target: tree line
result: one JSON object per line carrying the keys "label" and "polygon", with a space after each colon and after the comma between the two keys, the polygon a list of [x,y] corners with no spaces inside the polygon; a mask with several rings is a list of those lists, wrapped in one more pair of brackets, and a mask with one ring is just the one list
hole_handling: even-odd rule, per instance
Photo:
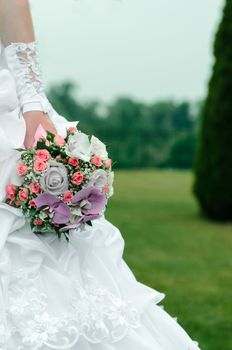
{"label": "tree line", "polygon": [[110,155],[116,163],[114,167],[121,168],[146,168],[150,167],[187,169],[192,167],[196,149],[197,139],[197,130],[200,117],[201,103],[192,104],[185,101],[181,102],[169,101],[159,101],[152,103],[146,103],[127,97],[120,97],[116,99],[108,105],[103,105],[97,101],[80,101],[76,93],[76,86],[71,82],[64,82],[57,85],[51,86],[48,92],[49,99],[57,111],[71,121],[80,120],[80,129],[88,134],[93,134],[98,137],[107,144]]}

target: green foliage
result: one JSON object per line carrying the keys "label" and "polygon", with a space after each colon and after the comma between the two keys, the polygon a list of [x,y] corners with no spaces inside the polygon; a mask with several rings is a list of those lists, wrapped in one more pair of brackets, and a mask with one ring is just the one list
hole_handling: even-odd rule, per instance
{"label": "green foliage", "polygon": [[188,133],[184,133],[183,136],[179,136],[174,142],[170,150],[169,158],[168,158],[167,162],[169,166],[170,167],[182,169],[187,169],[192,167],[192,161],[194,157],[195,153],[196,145],[197,142],[196,133],[192,131]]}
{"label": "green foliage", "polygon": [[50,101],[57,111],[71,121],[75,121],[77,120],[81,122],[81,128],[86,130],[91,129],[91,125],[95,125],[98,117],[97,109],[98,107],[98,102],[90,102],[82,103],[78,102],[77,95],[78,90],[76,86],[73,82],[67,82],[63,83],[59,85],[55,85],[50,88],[48,92],[48,97]]}
{"label": "green foliage", "polygon": [[231,337],[232,319],[231,290],[232,290],[231,265],[232,237],[231,232],[232,224],[218,224],[204,219],[198,215],[198,206],[191,194],[192,173],[187,172],[151,170],[133,171],[120,171],[116,171],[115,182],[115,194],[110,201],[109,208],[106,212],[107,218],[120,228],[126,243],[125,258],[138,280],[162,292],[166,293],[166,297],[162,303],[171,315],[178,317],[178,322],[183,326],[193,339],[198,341],[202,350],[232,349]]}
{"label": "green foliage", "polygon": [[[191,168],[195,149],[195,142],[194,142],[198,108],[192,113],[190,104],[186,102],[180,103],[175,103],[172,101],[164,101],[148,104],[136,101],[130,98],[124,97],[119,98],[114,101],[108,106],[104,106],[97,102],[79,102],[77,96],[77,92],[74,84],[67,82],[60,85],[52,87],[48,94],[50,100],[55,108],[60,114],[65,116],[71,121],[76,120],[80,120],[80,128],[88,134],[94,134],[104,141],[108,146],[111,156],[116,162],[116,168],[165,167],[170,167]],[[185,148],[177,145],[184,143],[189,146]]]}
{"label": "green foliage", "polygon": [[215,60],[212,77],[209,84],[208,96],[203,109],[203,118],[200,135],[200,144],[195,168],[196,178],[194,186],[194,190],[204,213],[209,217],[214,219],[223,221],[232,220],[232,128],[232,48],[231,44],[232,40],[232,0],[227,0],[224,10],[222,19],[216,36],[214,48]]}

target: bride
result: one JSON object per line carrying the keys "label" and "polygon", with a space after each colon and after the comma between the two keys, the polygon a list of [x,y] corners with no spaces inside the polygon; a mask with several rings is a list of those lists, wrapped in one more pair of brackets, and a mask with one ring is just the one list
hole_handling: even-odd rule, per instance
{"label": "bride", "polygon": [[1,45],[0,70],[0,219],[1,226],[0,245],[0,350],[42,350],[55,349],[90,350],[199,350],[197,343],[191,340],[181,326],[158,305],[165,295],[137,281],[123,259],[124,242],[119,230],[103,217],[94,221],[92,227],[88,226],[80,232],[71,235],[69,244],[63,237],[60,241],[55,235],[49,234],[39,236],[31,232],[30,227],[18,210],[4,203],[6,183],[13,182],[14,169],[19,156],[15,148],[25,146],[28,150],[32,147],[36,130],[40,124],[47,130],[55,133],[60,132],[69,125],[65,118],[58,115],[48,101],[43,89],[37,49],[29,7],[27,0],[0,0]]}

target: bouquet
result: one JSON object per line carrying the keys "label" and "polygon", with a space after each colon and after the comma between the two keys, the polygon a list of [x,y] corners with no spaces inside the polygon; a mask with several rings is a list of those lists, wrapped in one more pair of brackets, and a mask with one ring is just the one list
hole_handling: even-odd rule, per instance
{"label": "bouquet", "polygon": [[18,149],[21,154],[20,160],[17,165],[17,184],[13,183],[7,185],[6,190],[6,198],[5,202],[9,205],[20,209],[31,225],[32,231],[36,233],[53,232],[59,236],[63,233],[68,241],[70,230],[79,228],[83,225],[87,224],[91,225],[93,220],[99,218],[104,212],[108,199],[113,193],[113,181],[112,162],[108,155],[106,147],[99,139],[94,136],[90,137],[77,129],[77,125],[67,128],[65,136],[57,135],[47,132],[39,125],[35,139],[35,143],[32,150]]}

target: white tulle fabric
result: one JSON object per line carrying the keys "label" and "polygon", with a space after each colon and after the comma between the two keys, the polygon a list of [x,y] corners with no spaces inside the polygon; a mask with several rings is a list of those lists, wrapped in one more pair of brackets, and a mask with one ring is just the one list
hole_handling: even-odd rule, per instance
{"label": "white tulle fabric", "polygon": [[[199,350],[197,344],[191,340],[184,330],[158,304],[165,295],[138,282],[123,259],[124,241],[118,229],[111,224],[103,217],[94,221],[93,227],[88,226],[84,231],[71,233],[69,244],[64,238],[60,240],[53,234],[39,235],[33,234],[19,211],[0,202],[0,221],[1,225],[0,242],[0,350],[47,350],[51,349],[92,350]],[[0,200],[4,200],[4,189],[7,182],[15,180],[11,176],[19,155],[13,148],[22,146],[25,132],[24,120],[21,116],[14,81],[4,62],[4,55],[0,60]],[[54,111],[51,117],[60,133],[67,125],[67,121]]]}

